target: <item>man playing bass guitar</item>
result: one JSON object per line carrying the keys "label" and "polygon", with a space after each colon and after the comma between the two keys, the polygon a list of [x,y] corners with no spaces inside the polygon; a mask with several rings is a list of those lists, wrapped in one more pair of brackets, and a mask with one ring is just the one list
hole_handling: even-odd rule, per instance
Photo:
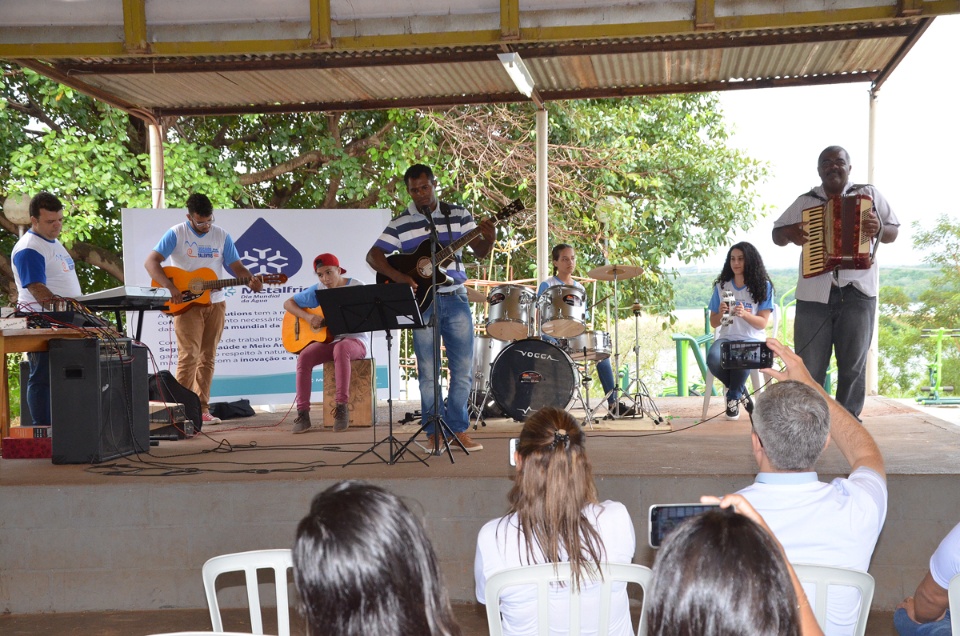
{"label": "man playing bass guitar", "polygon": [[447,353],[449,384],[445,412],[443,402],[434,405],[435,366],[432,328],[413,329],[414,347],[417,362],[423,422],[428,436],[428,448],[433,448],[435,443],[432,416],[439,414],[467,451],[482,450],[482,445],[470,438],[466,432],[469,424],[468,401],[471,386],[474,331],[472,317],[463,283],[466,279],[460,252],[456,252],[446,266],[446,274],[438,272],[437,281],[450,279],[448,283],[431,290],[431,298],[424,296],[422,287],[430,285],[431,271],[420,268],[412,273],[401,271],[388,260],[387,255],[397,251],[408,253],[415,251],[436,230],[441,246],[449,245],[469,232],[478,230],[476,237],[468,243],[477,258],[485,257],[495,241],[495,226],[490,218],[477,225],[468,211],[461,206],[438,201],[435,190],[436,180],[430,167],[417,163],[406,170],[404,181],[412,201],[404,211],[390,222],[367,255],[367,262],[376,271],[397,283],[409,284],[422,302],[421,312],[425,323],[435,312],[441,337]]}
{"label": "man playing bass guitar", "polygon": [[[231,237],[225,230],[214,224],[213,205],[205,194],[195,193],[187,199],[187,221],[169,229],[150,253],[145,262],[145,268],[155,282],[170,290],[172,303],[183,303],[183,293],[164,271],[162,264],[168,257],[173,266],[189,272],[204,268],[218,272],[224,267],[237,278],[244,279],[246,286],[255,292],[262,291],[263,281],[253,276],[242,262]],[[214,374],[216,352],[224,327],[226,311],[225,297],[223,291],[215,290],[210,295],[210,304],[193,304],[173,317],[178,353],[176,379],[183,386],[193,391],[200,397],[203,423],[215,424],[221,421],[209,413],[210,391]]]}

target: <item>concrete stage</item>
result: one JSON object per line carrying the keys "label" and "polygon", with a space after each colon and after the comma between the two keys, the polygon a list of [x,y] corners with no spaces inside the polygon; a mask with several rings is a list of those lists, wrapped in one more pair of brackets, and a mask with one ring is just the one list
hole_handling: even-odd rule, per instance
{"label": "concrete stage", "polygon": [[[419,503],[442,563],[451,598],[464,603],[473,601],[472,567],[476,533],[484,522],[505,512],[511,472],[507,462],[508,442],[521,425],[497,419],[473,434],[485,447],[469,456],[454,451],[455,464],[445,456],[428,458],[427,466],[408,456],[391,466],[368,454],[350,467],[342,465],[388,433],[386,424],[339,433],[328,430],[292,436],[292,415],[264,413],[206,428],[196,439],[162,443],[147,456],[131,456],[101,465],[53,465],[47,460],[0,459],[0,612],[14,614],[205,607],[200,576],[201,563],[214,555],[244,550],[291,546],[295,527],[313,495],[338,479],[358,478],[376,482]],[[634,562],[651,565],[655,554],[646,544],[646,512],[650,504],[696,500],[702,494],[731,492],[751,482],[756,470],[749,448],[749,422],[745,414],[735,423],[721,417],[698,424],[702,398],[659,398],[655,401],[670,425],[659,431],[634,431],[630,421],[600,423],[589,434],[589,449],[602,499],[622,500],[632,511],[639,543]],[[917,585],[938,542],[960,518],[960,427],[890,399],[868,398],[863,417],[886,457],[890,488],[890,511],[870,569],[878,583],[873,609],[889,611]],[[838,450],[829,448],[818,467],[822,479],[845,474],[848,468]],[[405,442],[416,429],[414,425],[394,426],[395,435]],[[394,421],[401,419],[411,403],[394,403]],[[713,398],[712,413],[722,413],[721,398]],[[650,429],[649,418],[639,424]]]}

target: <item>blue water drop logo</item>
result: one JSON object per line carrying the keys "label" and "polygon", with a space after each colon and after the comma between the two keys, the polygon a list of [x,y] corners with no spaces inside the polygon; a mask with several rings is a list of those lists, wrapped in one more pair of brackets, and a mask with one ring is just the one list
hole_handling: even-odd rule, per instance
{"label": "blue water drop logo", "polygon": [[258,218],[235,242],[236,247],[243,263],[253,275],[274,274],[286,274],[288,278],[292,278],[300,269],[303,264],[302,258],[298,250],[290,243],[266,221],[262,218]]}

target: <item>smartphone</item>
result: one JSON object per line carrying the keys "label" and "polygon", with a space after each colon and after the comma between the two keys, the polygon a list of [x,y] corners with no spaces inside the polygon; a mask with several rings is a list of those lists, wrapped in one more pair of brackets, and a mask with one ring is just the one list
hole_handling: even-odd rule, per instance
{"label": "smartphone", "polygon": [[689,518],[710,510],[719,509],[719,504],[683,503],[685,504],[656,504],[649,507],[649,545],[653,548],[658,548],[669,533],[679,524]]}
{"label": "smartphone", "polygon": [[511,438],[509,442],[509,465],[515,467],[516,465],[516,455],[515,455],[519,439],[520,438]]}
{"label": "smartphone", "polygon": [[721,344],[721,367],[725,369],[756,369],[771,368],[773,364],[773,353],[764,342],[734,341],[726,341]]}

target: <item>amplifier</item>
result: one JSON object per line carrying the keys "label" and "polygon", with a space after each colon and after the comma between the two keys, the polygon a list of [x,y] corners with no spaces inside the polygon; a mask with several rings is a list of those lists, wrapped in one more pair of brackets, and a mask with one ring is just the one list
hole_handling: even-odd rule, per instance
{"label": "amplifier", "polygon": [[147,347],[132,344],[129,339],[120,339],[121,345],[90,339],[56,339],[49,342],[52,435],[53,439],[52,461],[56,464],[85,463],[99,463],[134,453],[150,451],[147,385]]}

